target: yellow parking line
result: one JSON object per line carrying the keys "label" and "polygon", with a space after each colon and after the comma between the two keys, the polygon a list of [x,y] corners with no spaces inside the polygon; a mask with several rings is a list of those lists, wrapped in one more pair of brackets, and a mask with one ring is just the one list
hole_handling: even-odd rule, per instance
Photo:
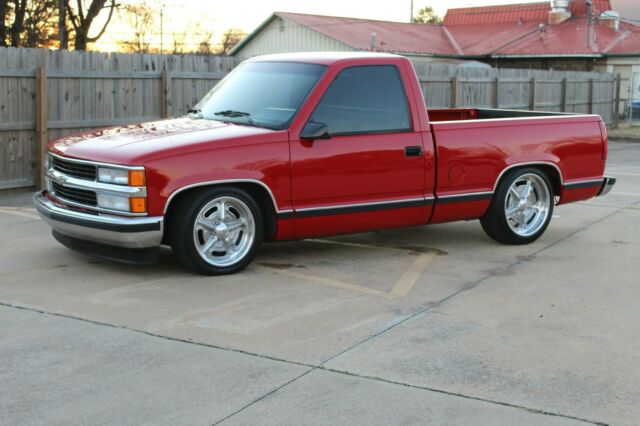
{"label": "yellow parking line", "polygon": [[32,211],[36,211],[36,209],[35,208],[27,207],[22,207],[4,206],[0,206],[0,210],[17,210]]}
{"label": "yellow parking line", "polygon": [[640,173],[632,173],[619,171],[613,170],[607,170],[607,172],[617,176],[617,175],[628,176],[640,177]]}
{"label": "yellow parking line", "polygon": [[[273,273],[303,280],[318,284],[330,286],[366,294],[388,299],[392,299],[408,295],[415,285],[429,264],[437,254],[435,253],[419,253],[410,266],[406,269],[390,291],[387,292],[351,283],[344,282],[325,277],[321,277],[294,270],[272,267],[264,264],[257,267],[268,270]],[[361,248],[381,250],[397,250],[414,253],[414,250],[410,250],[402,248],[349,242],[319,239],[308,239],[304,241],[325,244],[330,244]]]}
{"label": "yellow parking line", "polygon": [[267,269],[271,272],[277,274],[309,281],[318,284],[327,285],[357,292],[376,296],[386,298],[388,297],[388,293],[380,290],[373,289],[355,284],[343,282],[324,277],[320,277],[295,271],[279,269],[266,266],[258,266],[256,267],[262,269]]}
{"label": "yellow parking line", "polygon": [[[361,248],[379,249],[386,250],[393,250],[398,248],[393,247],[389,247],[380,245],[375,245],[359,243],[348,242],[329,240],[321,239],[317,239],[309,239],[303,240],[307,242],[326,244],[339,245]],[[405,251],[407,250],[399,249]]]}
{"label": "yellow parking line", "polygon": [[406,270],[389,293],[388,296],[402,297],[407,295],[411,291],[426,268],[436,255],[432,253],[424,254],[424,253],[417,256],[417,257],[410,267]]}
{"label": "yellow parking line", "polygon": [[640,197],[640,193],[635,193],[617,192],[610,192],[611,195],[620,195],[627,196]]}
{"label": "yellow parking line", "polygon": [[20,209],[16,208],[2,207],[4,208],[0,208],[0,213],[3,213],[11,215],[26,217],[33,219],[39,219],[38,215],[26,213],[25,210],[28,211],[32,210],[30,209]]}

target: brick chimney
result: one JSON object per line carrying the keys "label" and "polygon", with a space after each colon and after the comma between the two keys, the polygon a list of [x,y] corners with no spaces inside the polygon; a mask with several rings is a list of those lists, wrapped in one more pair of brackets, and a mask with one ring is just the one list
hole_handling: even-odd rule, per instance
{"label": "brick chimney", "polygon": [[569,0],[551,0],[551,9],[548,15],[548,24],[551,25],[558,24],[565,21],[571,17],[571,13],[569,9]]}

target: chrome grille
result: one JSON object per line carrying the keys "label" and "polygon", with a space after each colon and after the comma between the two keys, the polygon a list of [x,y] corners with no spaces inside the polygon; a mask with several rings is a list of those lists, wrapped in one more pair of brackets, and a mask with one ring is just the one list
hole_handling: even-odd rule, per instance
{"label": "chrome grille", "polygon": [[[108,203],[109,199],[102,200],[101,196],[124,197],[147,197],[147,189],[145,185],[139,187],[102,182],[98,180],[97,171],[99,167],[123,169],[128,170],[145,170],[140,166],[129,166],[101,163],[95,163],[91,161],[62,157],[48,152],[45,161],[45,166],[47,170],[45,176],[45,186],[53,199],[57,199],[69,208],[80,208],[96,214],[114,214],[122,216],[146,216],[147,212],[131,212],[130,209],[125,209],[122,203],[117,209]],[[100,197],[101,203],[97,202]]]}
{"label": "chrome grille", "polygon": [[55,182],[52,182],[53,195],[58,197],[62,199],[89,206],[96,206],[97,202],[96,193],[93,191],[86,190],[62,186]]}
{"label": "chrome grille", "polygon": [[80,179],[92,180],[96,180],[96,166],[94,165],[80,163],[63,160],[57,157],[52,157],[52,167],[53,169],[70,176],[76,177]]}

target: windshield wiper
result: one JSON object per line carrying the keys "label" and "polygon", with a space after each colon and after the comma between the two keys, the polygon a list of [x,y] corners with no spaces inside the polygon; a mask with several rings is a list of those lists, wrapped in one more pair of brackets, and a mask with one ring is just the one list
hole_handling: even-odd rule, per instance
{"label": "windshield wiper", "polygon": [[214,113],[214,115],[216,115],[233,118],[234,117],[239,117],[246,118],[249,123],[254,126],[259,127],[261,127],[251,118],[251,114],[246,112],[239,111],[233,110],[222,110],[224,111],[219,111]]}
{"label": "windshield wiper", "polygon": [[201,119],[203,118],[202,109],[198,109],[200,108],[196,109],[190,109],[186,112],[188,112],[188,114],[192,114],[197,116],[197,118]]}

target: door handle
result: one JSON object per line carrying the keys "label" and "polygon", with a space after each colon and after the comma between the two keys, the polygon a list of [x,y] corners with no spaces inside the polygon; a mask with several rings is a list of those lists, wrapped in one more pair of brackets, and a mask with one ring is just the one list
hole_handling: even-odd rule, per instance
{"label": "door handle", "polygon": [[405,156],[408,157],[421,156],[423,152],[422,151],[422,147],[420,146],[408,146],[404,148]]}

